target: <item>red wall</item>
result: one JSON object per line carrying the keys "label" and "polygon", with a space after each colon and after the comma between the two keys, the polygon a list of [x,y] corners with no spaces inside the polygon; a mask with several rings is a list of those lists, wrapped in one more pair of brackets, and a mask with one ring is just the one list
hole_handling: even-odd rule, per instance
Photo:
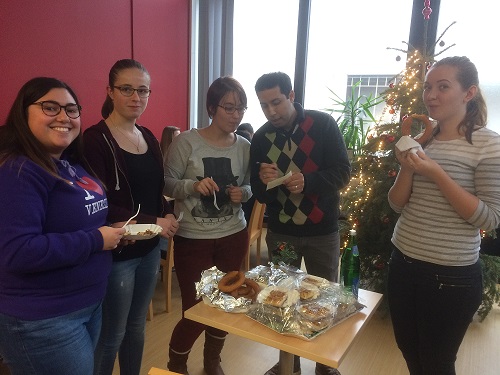
{"label": "red wall", "polygon": [[133,58],[145,65],[151,76],[151,86],[152,92],[147,109],[137,123],[149,127],[159,138],[164,125],[175,125],[185,130],[188,126],[189,58],[189,0],[57,0],[43,1],[23,0],[11,1],[1,0],[0,8],[0,124],[4,123],[11,105],[20,87],[28,80],[36,76],[51,76],[64,80],[75,90],[83,107],[82,120],[84,129],[101,120],[100,109],[105,97],[109,70],[117,59]]}

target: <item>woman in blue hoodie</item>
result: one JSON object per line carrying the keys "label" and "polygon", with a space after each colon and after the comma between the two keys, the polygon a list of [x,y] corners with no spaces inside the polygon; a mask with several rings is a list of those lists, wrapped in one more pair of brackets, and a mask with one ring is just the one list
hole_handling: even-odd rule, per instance
{"label": "woman in blue hoodie", "polygon": [[107,214],[107,199],[99,180],[92,174],[83,156],[80,116],[81,107],[73,90],[63,82],[53,78],[39,77],[28,81],[19,91],[4,126],[0,128],[0,353],[13,375],[44,375],[69,374],[87,375],[92,373],[94,352],[101,325],[101,302],[104,297],[112,260],[110,251],[118,246],[125,230],[105,225]]}

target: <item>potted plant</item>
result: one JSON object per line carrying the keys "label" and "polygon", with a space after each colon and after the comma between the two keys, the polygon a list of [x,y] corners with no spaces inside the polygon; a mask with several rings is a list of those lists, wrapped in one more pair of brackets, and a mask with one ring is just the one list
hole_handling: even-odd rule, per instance
{"label": "potted plant", "polygon": [[371,123],[377,123],[371,111],[377,104],[384,102],[383,97],[372,97],[372,95],[367,96],[363,95],[357,96],[357,88],[361,83],[360,81],[352,86],[350,96],[345,100],[330,89],[329,90],[332,94],[333,107],[325,109],[331,114],[336,113],[340,114],[336,120],[340,130],[344,138],[345,144],[351,158],[360,155],[362,147],[365,145],[368,132],[369,132]]}

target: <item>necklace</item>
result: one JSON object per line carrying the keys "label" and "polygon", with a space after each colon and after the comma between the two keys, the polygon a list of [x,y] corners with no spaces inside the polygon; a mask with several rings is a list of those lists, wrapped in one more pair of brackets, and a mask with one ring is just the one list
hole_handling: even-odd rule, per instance
{"label": "necklace", "polygon": [[138,153],[140,152],[140,144],[141,142],[140,135],[139,131],[137,134],[134,130],[133,133],[137,135],[137,143],[134,142],[123,132],[121,130],[118,126],[115,125],[112,119],[108,117],[113,127],[120,133],[124,136],[126,140],[132,144],[136,148]]}

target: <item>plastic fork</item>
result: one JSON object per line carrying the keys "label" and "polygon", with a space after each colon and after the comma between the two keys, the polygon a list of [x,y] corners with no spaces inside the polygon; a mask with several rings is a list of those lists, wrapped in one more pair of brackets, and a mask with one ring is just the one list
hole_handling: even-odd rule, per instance
{"label": "plastic fork", "polygon": [[136,213],[126,221],[126,223],[121,227],[123,228],[127,226],[131,220],[135,218],[137,215],[138,217],[138,215],[140,211],[140,207],[141,207],[139,203],[138,208],[138,209]]}

